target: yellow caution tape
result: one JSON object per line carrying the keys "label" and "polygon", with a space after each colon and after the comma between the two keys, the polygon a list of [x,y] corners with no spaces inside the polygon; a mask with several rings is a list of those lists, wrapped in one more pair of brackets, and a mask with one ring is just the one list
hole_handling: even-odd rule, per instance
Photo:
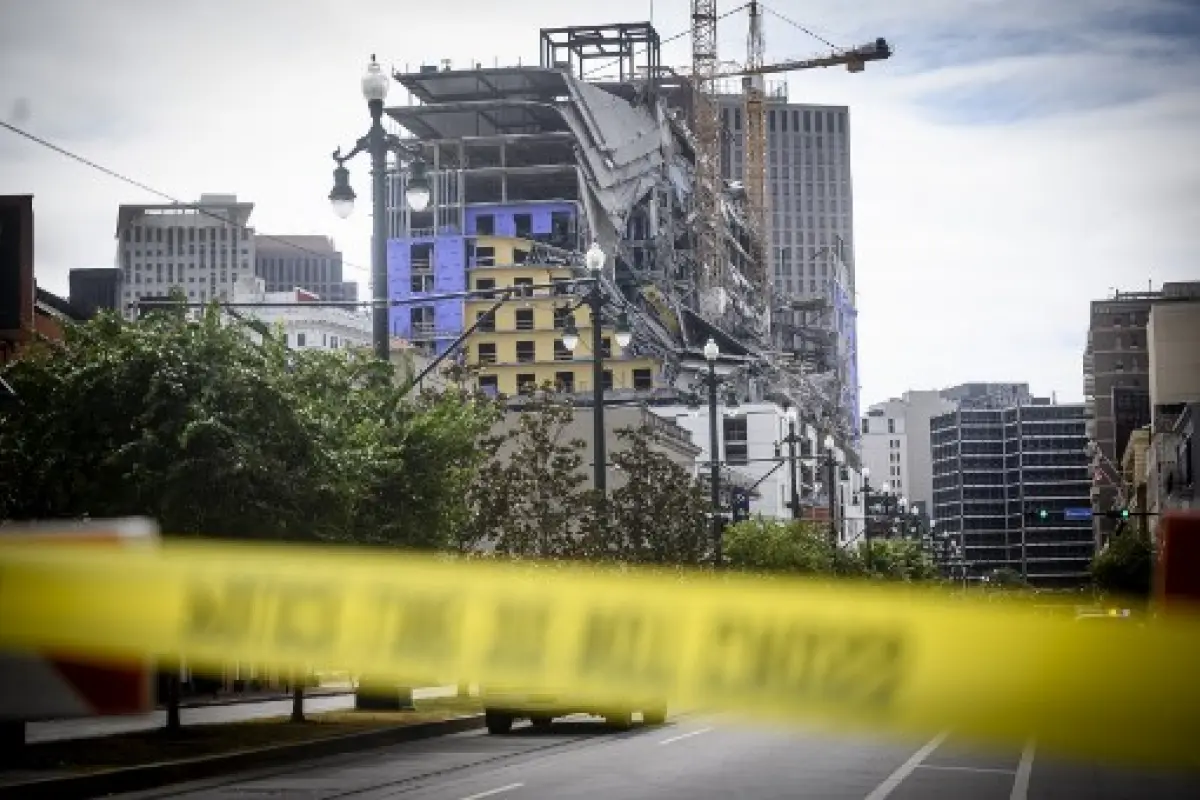
{"label": "yellow caution tape", "polygon": [[1034,737],[1040,748],[1120,762],[1200,768],[1200,621],[1190,615],[1146,622],[1079,622],[1022,604],[971,601],[932,590],[696,574],[682,580],[665,576],[467,562],[347,549],[168,542],[161,550],[105,552],[94,548],[32,545],[0,547],[0,647],[78,652],[103,656],[178,656],[198,665],[217,665],[235,659],[283,668],[332,663],[400,681],[438,674],[508,686],[557,687],[594,701],[664,696],[675,706],[735,711],[755,719],[929,735],[948,729],[980,741],[1021,744]]}

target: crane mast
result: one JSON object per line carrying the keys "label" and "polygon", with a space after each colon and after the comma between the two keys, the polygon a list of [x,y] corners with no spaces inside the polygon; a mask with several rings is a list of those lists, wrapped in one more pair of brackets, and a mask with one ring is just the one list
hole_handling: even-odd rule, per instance
{"label": "crane mast", "polygon": [[746,120],[745,139],[744,183],[751,229],[758,246],[754,260],[755,272],[747,277],[768,296],[772,287],[772,259],[773,251],[770,227],[769,197],[766,186],[766,151],[767,147],[765,97],[765,80],[761,72],[764,67],[765,49],[761,9],[757,0],[749,2],[749,29],[747,39],[746,73],[742,79],[744,106]]}
{"label": "crane mast", "polygon": [[717,21],[716,0],[691,0],[692,63],[694,96],[693,118],[697,149],[695,168],[694,199],[694,223],[696,235],[695,266],[700,304],[707,311],[715,311],[716,289],[722,285],[724,276],[724,218],[721,207],[720,134],[715,78],[717,71]]}

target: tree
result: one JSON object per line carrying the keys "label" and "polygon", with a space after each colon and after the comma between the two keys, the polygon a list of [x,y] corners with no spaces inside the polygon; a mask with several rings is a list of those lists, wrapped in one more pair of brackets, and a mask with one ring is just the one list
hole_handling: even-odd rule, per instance
{"label": "tree", "polygon": [[925,581],[938,579],[940,574],[936,564],[926,548],[918,541],[910,539],[890,539],[872,539],[869,551],[866,542],[860,543],[858,557],[868,575],[879,578],[902,581]]}
{"label": "tree", "polygon": [[63,345],[34,347],[1,372],[18,391],[18,399],[0,407],[0,519],[151,516],[169,536],[206,536],[241,539],[342,541],[398,547],[439,548],[468,516],[467,489],[480,455],[474,443],[495,417],[491,406],[456,392],[405,397],[393,379],[391,367],[357,354],[289,350],[281,338],[239,321],[226,321],[212,306],[195,323],[186,319],[181,307],[153,313],[133,324],[110,314],[68,330]]}
{"label": "tree", "polygon": [[726,529],[724,540],[725,557],[731,568],[760,572],[781,572],[812,575],[833,573],[835,557],[829,544],[824,526],[805,520],[785,521],[762,517],[757,517],[733,524]]}
{"label": "tree", "polygon": [[711,549],[707,518],[709,503],[702,486],[681,466],[664,453],[654,448],[658,435],[648,426],[618,430],[617,437],[624,445],[609,457],[625,478],[623,485],[613,491],[608,506],[612,535],[594,556],[613,558],[623,562],[661,565],[697,565]]}
{"label": "tree", "polygon": [[254,345],[237,325],[224,325],[212,309],[197,323],[189,323],[173,313],[157,313],[132,325],[110,315],[68,330],[64,346],[34,348],[4,371],[20,397],[0,412],[0,518],[23,518],[152,515],[171,534],[273,539],[312,537],[315,523],[324,522],[335,460],[319,430],[294,403],[287,360],[279,349]]}
{"label": "tree", "polygon": [[459,544],[462,550],[489,549],[496,553],[518,558],[554,559],[575,558],[588,549],[583,537],[594,523],[592,494],[584,490],[584,441],[566,438],[573,416],[572,409],[544,390],[535,395],[521,412],[511,412],[507,429],[495,435],[481,438],[489,459],[478,472],[468,494],[473,515]]}
{"label": "tree", "polygon": [[1094,583],[1101,592],[1121,595],[1132,598],[1148,598],[1150,594],[1153,568],[1153,549],[1147,538],[1135,532],[1124,532],[1114,536],[1107,545],[1095,556],[1090,569]]}

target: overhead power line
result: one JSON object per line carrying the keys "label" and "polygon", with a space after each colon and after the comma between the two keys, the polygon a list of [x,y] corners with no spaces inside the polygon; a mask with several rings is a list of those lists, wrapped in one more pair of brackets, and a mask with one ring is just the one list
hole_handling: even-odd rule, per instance
{"label": "overhead power line", "polygon": [[837,49],[838,46],[806,27],[771,8],[763,2],[762,7],[768,12],[782,21],[792,26],[814,38],[833,49]]}
{"label": "overhead power line", "polygon": [[[171,195],[102,165],[5,121],[0,120],[0,126],[35,143],[115,179],[163,199],[173,204],[191,207],[200,214],[231,226],[235,229],[249,231],[249,226],[239,224],[220,214],[181,200]],[[255,233],[255,237],[283,245],[297,252],[328,259],[329,253],[312,249],[276,236]],[[369,273],[367,268],[343,260],[343,266]]]}

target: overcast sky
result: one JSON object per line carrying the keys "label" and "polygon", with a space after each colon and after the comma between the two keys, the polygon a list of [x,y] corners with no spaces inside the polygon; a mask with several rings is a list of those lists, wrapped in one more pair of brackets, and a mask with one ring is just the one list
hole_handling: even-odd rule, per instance
{"label": "overcast sky", "polygon": [[[1200,0],[773,0],[767,7],[843,46],[885,37],[897,48],[895,57],[856,75],[834,69],[794,73],[788,82],[793,101],[845,104],[851,107],[860,332],[860,374],[864,406],[912,388],[936,388],[966,381],[1029,381],[1035,392],[1078,400],[1088,300],[1200,274]],[[358,82],[369,54],[400,68],[451,58],[455,64],[537,62],[539,27],[653,19],[664,37],[686,30],[689,0],[532,1],[511,5],[477,0],[207,0],[203,3],[132,0],[0,0],[0,118],[175,198],[192,201],[203,192],[229,192],[257,204],[251,221],[260,232],[332,235],[365,288],[371,224],[361,210],[348,222],[335,219],[328,207],[333,148],[352,145],[368,124]],[[0,129],[0,192],[35,194],[37,278],[45,288],[65,294],[70,267],[113,265],[117,205],[162,200]],[[770,13],[766,16],[767,61],[818,54],[825,46]],[[721,22],[721,55],[731,61],[744,58],[746,15],[741,11]],[[665,64],[689,63],[688,36],[664,47]],[[351,176],[360,197],[368,194],[366,166],[358,163]],[[398,85],[388,102],[406,102]],[[741,4],[721,1],[721,13]]]}

